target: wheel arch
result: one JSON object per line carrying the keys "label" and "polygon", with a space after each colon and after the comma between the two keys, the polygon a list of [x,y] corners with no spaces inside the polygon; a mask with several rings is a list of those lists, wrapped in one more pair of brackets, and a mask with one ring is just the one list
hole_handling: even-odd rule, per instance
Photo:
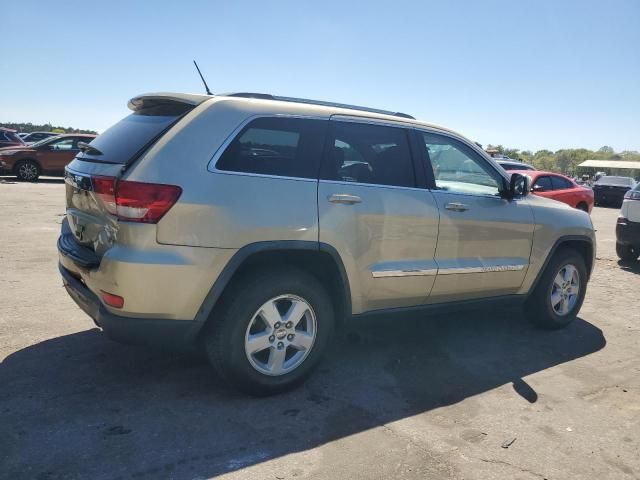
{"label": "wheel arch", "polygon": [[587,236],[579,235],[569,235],[558,238],[550,250],[529,291],[529,295],[535,290],[551,259],[560,249],[567,248],[575,250],[583,257],[590,278],[593,269],[595,260],[595,247],[591,238]]}
{"label": "wheel arch", "polygon": [[351,295],[348,277],[340,256],[333,246],[323,243],[308,241],[267,241],[253,243],[243,247],[234,254],[214,283],[198,311],[188,335],[192,339],[196,338],[201,332],[211,316],[225,291],[229,288],[233,281],[253,269],[267,268],[271,265],[295,267],[307,272],[319,279],[326,287],[335,307],[338,323],[344,318],[351,315]]}

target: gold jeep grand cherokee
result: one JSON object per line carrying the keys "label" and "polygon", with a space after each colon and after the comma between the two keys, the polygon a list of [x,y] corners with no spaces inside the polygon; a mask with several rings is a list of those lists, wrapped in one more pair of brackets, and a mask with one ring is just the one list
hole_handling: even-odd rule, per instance
{"label": "gold jeep grand cherokee", "polygon": [[528,178],[517,174],[510,176],[470,140],[444,128],[421,122],[405,114],[332,103],[248,93],[216,95],[157,93],[137,96],[128,103],[132,113],[91,142],[66,168],[66,216],[58,243],[61,276],[70,295],[107,335],[127,342],[203,344],[211,363],[225,379],[247,393],[264,394],[279,392],[303,380],[317,364],[334,328],[353,317],[383,311],[430,310],[481,302],[520,302],[531,320],[547,328],[563,328],[575,318],[582,304],[595,256],[595,236],[589,215],[561,203],[529,194]]}

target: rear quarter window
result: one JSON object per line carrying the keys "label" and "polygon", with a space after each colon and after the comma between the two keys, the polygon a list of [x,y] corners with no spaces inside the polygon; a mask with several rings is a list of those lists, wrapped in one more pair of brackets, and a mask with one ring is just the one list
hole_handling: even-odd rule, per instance
{"label": "rear quarter window", "polygon": [[327,122],[322,120],[291,118],[266,117],[255,119],[243,128],[227,147],[216,163],[216,169],[224,171],[303,178],[317,178],[324,141]]}

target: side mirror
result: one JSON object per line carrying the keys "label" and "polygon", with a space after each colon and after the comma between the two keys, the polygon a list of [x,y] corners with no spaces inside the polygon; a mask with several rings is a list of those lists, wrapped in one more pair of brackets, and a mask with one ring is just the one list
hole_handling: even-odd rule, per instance
{"label": "side mirror", "polygon": [[530,183],[530,178],[524,175],[516,173],[511,174],[509,183],[503,196],[508,199],[512,199],[518,197],[524,196],[528,194],[531,188]]}

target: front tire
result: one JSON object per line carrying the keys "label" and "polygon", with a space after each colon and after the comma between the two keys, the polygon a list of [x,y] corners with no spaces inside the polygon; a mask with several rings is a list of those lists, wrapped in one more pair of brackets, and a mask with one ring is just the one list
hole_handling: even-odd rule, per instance
{"label": "front tire", "polygon": [[627,262],[631,262],[636,260],[640,255],[640,251],[632,246],[623,244],[616,242],[616,251],[617,255],[622,261]]}
{"label": "front tire", "polygon": [[231,285],[221,300],[220,308],[216,309],[205,333],[204,340],[208,359],[220,376],[239,390],[252,395],[265,396],[284,391],[303,381],[318,363],[332,333],[334,324],[334,309],[326,290],[316,278],[298,269],[288,268],[278,270],[246,274]]}
{"label": "front tire", "polygon": [[549,329],[559,329],[568,326],[576,317],[581,307],[585,297],[588,275],[584,259],[578,252],[569,248],[562,248],[556,252],[548,264],[539,282],[527,301],[525,313],[531,322],[541,327]]}
{"label": "front tire", "polygon": [[15,171],[16,176],[19,180],[24,181],[35,182],[39,177],[41,171],[39,165],[35,161],[31,160],[21,160],[16,164]]}

